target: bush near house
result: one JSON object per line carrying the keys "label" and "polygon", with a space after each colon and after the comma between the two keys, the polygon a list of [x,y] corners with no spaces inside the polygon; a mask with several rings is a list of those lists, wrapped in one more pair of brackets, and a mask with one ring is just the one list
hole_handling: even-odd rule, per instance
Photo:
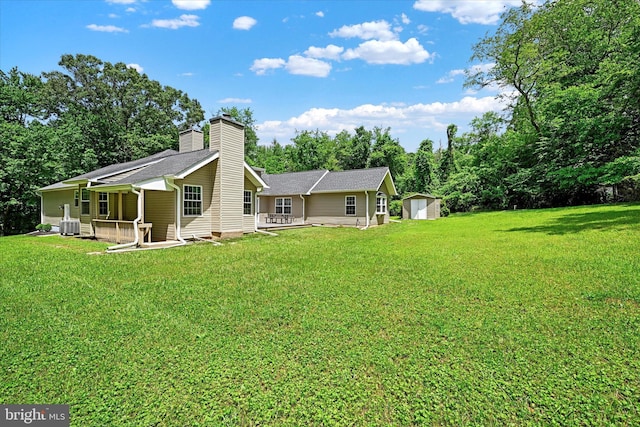
{"label": "bush near house", "polygon": [[202,244],[168,250],[89,256],[107,247],[101,243],[70,238],[2,237],[0,246],[0,403],[33,402],[70,403],[72,426],[187,425],[634,425],[640,423],[640,274],[640,204],[453,215],[437,221],[405,221],[367,230],[311,228],[282,232],[279,237],[251,236],[220,247]]}

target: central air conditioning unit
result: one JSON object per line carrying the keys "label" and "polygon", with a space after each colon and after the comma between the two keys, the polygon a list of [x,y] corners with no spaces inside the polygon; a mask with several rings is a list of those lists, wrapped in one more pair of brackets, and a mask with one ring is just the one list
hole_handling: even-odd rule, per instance
{"label": "central air conditioning unit", "polygon": [[63,218],[60,222],[60,235],[80,235],[80,220],[70,219],[70,205],[65,203],[64,207],[64,211]]}

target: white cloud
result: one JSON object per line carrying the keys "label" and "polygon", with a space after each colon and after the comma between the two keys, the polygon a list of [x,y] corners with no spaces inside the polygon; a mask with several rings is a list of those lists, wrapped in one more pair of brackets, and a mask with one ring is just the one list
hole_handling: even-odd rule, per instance
{"label": "white cloud", "polygon": [[116,19],[120,17],[117,14],[111,13],[107,15],[109,16],[108,17],[112,19]]}
{"label": "white cloud", "polygon": [[91,24],[86,26],[89,30],[101,32],[116,32],[127,33],[130,32],[126,29],[119,27],[111,25],[101,25]]}
{"label": "white cloud", "polygon": [[250,69],[258,75],[265,75],[267,71],[281,68],[285,66],[286,62],[283,58],[262,58],[254,60],[253,64]]}
{"label": "white cloud", "polygon": [[437,12],[449,14],[463,24],[475,23],[488,25],[495,24],[499,21],[501,15],[507,8],[521,6],[521,0],[487,0],[483,1],[473,0],[460,0],[456,1],[444,0],[418,0],[413,4],[414,9],[427,12]]}
{"label": "white cloud", "polygon": [[173,29],[173,30],[178,29],[182,27],[196,27],[200,25],[199,21],[199,16],[195,15],[191,15],[183,14],[179,18],[173,19],[154,19],[151,25],[154,27]]}
{"label": "white cloud", "polygon": [[444,84],[453,82],[457,76],[464,75],[465,75],[465,70],[463,69],[456,69],[449,71],[447,74],[436,81],[437,84]]}
{"label": "white cloud", "polygon": [[205,9],[210,5],[210,0],[172,0],[173,5],[178,9],[187,10],[200,10]]}
{"label": "white cloud", "polygon": [[433,58],[434,55],[425,50],[415,38],[412,38],[403,43],[397,40],[386,41],[372,40],[364,42],[354,49],[349,49],[344,53],[343,58],[348,60],[355,59],[361,59],[371,64],[394,64],[405,65],[421,63]]}
{"label": "white cloud", "polygon": [[130,63],[130,64],[125,65],[129,68],[135,69],[139,74],[143,73],[144,69],[143,67],[138,64],[134,63]]}
{"label": "white cloud", "polygon": [[469,74],[483,73],[491,70],[495,65],[495,63],[487,63],[485,64],[477,64],[472,66],[467,69],[455,69],[450,71],[444,76],[437,80],[436,83],[441,84],[450,83],[454,81],[458,76],[463,76]]}
{"label": "white cloud", "polygon": [[[261,141],[270,141],[275,137],[282,143],[288,143],[291,138],[295,136],[296,130],[311,129],[318,129],[334,135],[343,130],[351,131],[361,125],[371,129],[376,126],[391,127],[393,133],[417,133],[415,145],[423,138],[426,130],[439,133],[444,132],[449,123],[466,123],[474,117],[489,111],[501,111],[505,106],[503,102],[492,96],[478,98],[466,96],[458,101],[446,103],[438,102],[427,104],[420,103],[411,105],[405,105],[401,103],[381,104],[363,104],[350,109],[328,108],[312,108],[295,117],[283,121],[277,120],[265,121],[257,125],[258,135]],[[400,141],[406,145],[407,141]]]}
{"label": "white cloud", "polygon": [[253,65],[249,68],[257,75],[265,75],[268,71],[277,69],[284,68],[291,74],[318,77],[325,77],[330,73],[332,66],[328,63],[317,59],[305,57],[298,55],[291,55],[286,62],[283,58],[264,58],[254,60]]}
{"label": "white cloud", "polygon": [[117,4],[132,4],[136,2],[136,0],[105,0],[108,2],[106,3]]}
{"label": "white cloud", "polygon": [[323,11],[319,11],[314,14],[317,16],[323,18],[325,16]]}
{"label": "white cloud", "polygon": [[184,77],[191,77],[195,75],[193,72],[185,72],[180,74],[177,76]]}
{"label": "white cloud", "polygon": [[223,104],[251,104],[252,100],[248,98],[238,98],[228,97],[230,98],[225,98],[217,101],[218,103]]}
{"label": "white cloud", "polygon": [[335,60],[339,60],[344,48],[331,44],[329,44],[324,48],[312,46],[307,49],[304,53],[307,56],[313,58],[326,59]]}
{"label": "white cloud", "polygon": [[125,10],[125,11],[129,13],[133,13],[136,12],[136,9],[132,7],[130,7]]}
{"label": "white cloud", "polygon": [[316,77],[327,77],[331,70],[332,66],[328,63],[317,59],[304,57],[299,55],[291,55],[285,67],[290,74],[301,75]]}
{"label": "white cloud", "polygon": [[378,21],[366,22],[365,23],[347,26],[348,25],[343,26],[340,28],[329,33],[329,36],[333,37],[350,38],[359,38],[365,40],[377,39],[385,41],[388,40],[393,40],[397,39],[397,34],[391,30],[391,26],[386,20],[382,20]]}
{"label": "white cloud", "polygon": [[418,33],[421,34],[425,34],[429,31],[429,27],[423,24],[419,24],[417,27]]}
{"label": "white cloud", "polygon": [[236,18],[233,23],[233,29],[240,30],[249,30],[257,23],[256,19],[253,18],[248,16],[243,16]]}
{"label": "white cloud", "polygon": [[401,16],[401,20],[404,25],[407,25],[411,23],[411,21],[405,13],[402,13]]}

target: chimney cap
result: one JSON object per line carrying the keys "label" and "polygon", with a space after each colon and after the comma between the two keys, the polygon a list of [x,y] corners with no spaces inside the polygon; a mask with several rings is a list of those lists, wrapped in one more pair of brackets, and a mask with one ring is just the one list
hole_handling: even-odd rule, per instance
{"label": "chimney cap", "polygon": [[203,133],[202,131],[197,129],[189,128],[190,129],[186,129],[179,132],[180,135],[191,132]]}
{"label": "chimney cap", "polygon": [[230,114],[226,113],[222,113],[222,115],[217,116],[210,119],[210,123],[217,122],[215,121],[223,120],[242,127],[245,127],[243,123],[240,122],[235,120]]}

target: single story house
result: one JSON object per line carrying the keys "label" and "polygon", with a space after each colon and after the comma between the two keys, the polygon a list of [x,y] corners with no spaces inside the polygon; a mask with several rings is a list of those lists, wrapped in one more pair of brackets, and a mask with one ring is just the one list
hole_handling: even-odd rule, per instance
{"label": "single story house", "polygon": [[112,165],[41,188],[41,222],[60,227],[61,233],[78,234],[115,242],[136,245],[145,241],[183,240],[187,238],[216,236],[221,238],[234,237],[256,230],[256,195],[267,186],[256,172],[244,160],[244,126],[227,116],[210,119],[210,147],[205,149],[202,132],[195,130],[181,132],[179,151],[167,150],[135,161]]}
{"label": "single story house", "polygon": [[429,194],[424,194],[418,193],[403,198],[402,219],[436,219],[440,217],[440,209],[441,199]]}
{"label": "single story house", "polygon": [[388,167],[375,168],[341,171],[318,170],[278,174],[262,174],[261,177],[267,185],[259,195],[258,211],[266,220],[270,214],[283,215],[290,215],[300,223],[309,224],[324,224],[367,227],[389,223],[388,197],[398,195]]}
{"label": "single story house", "polygon": [[368,226],[388,222],[387,196],[397,194],[388,167],[340,172],[316,171],[276,175],[265,174],[244,162],[244,126],[226,115],[210,119],[210,147],[205,149],[202,131],[193,130],[180,132],[179,151],[168,150],[134,161],[108,166],[41,188],[41,222],[53,224],[63,234],[88,236],[133,247],[145,242],[174,241],[196,238],[230,238],[257,231],[262,213],[297,216],[299,221],[310,223],[325,223]]}

